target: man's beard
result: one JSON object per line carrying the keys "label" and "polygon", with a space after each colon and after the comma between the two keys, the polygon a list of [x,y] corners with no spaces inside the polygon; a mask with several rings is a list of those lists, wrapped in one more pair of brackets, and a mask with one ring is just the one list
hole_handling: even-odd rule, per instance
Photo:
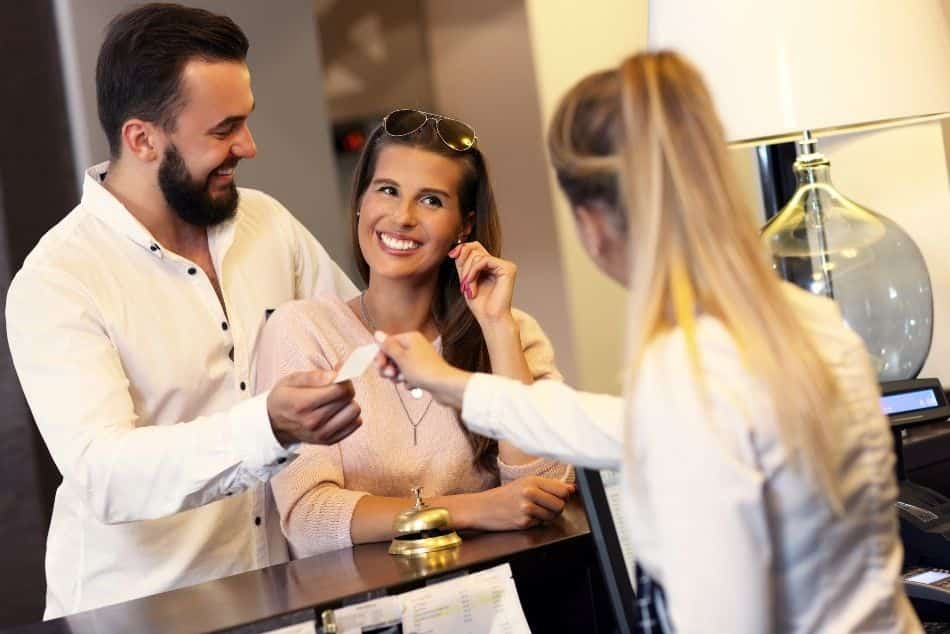
{"label": "man's beard", "polygon": [[168,205],[184,221],[195,226],[206,227],[214,226],[235,216],[239,195],[233,179],[226,192],[217,198],[211,196],[208,187],[208,182],[196,183],[192,180],[182,156],[173,144],[165,153],[158,174],[158,183]]}

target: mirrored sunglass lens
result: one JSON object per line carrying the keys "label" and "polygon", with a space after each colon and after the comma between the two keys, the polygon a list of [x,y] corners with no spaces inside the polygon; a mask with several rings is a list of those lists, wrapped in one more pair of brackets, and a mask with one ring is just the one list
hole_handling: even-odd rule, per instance
{"label": "mirrored sunglass lens", "polygon": [[392,135],[404,135],[409,134],[419,129],[426,121],[426,115],[420,111],[406,109],[394,111],[387,116],[385,122],[387,132]]}
{"label": "mirrored sunglass lens", "polygon": [[451,148],[458,151],[462,151],[470,149],[475,144],[475,135],[474,130],[464,123],[455,120],[447,119],[440,119],[437,123],[438,131],[444,142]]}

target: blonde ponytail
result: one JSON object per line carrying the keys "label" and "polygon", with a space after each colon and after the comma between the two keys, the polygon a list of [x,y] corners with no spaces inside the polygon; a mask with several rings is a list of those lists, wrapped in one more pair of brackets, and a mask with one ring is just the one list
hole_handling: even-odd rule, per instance
{"label": "blonde ponytail", "polygon": [[[837,383],[784,295],[778,278],[767,263],[757,230],[731,171],[722,129],[712,100],[697,70],[672,51],[636,54],[615,70],[584,79],[563,99],[552,124],[548,145],[561,184],[574,207],[592,202],[584,197],[601,192],[602,202],[611,202],[616,213],[624,214],[630,247],[627,360],[630,364],[627,383],[628,397],[634,397],[638,367],[650,343],[662,332],[676,327],[684,335],[694,373],[702,390],[702,357],[697,341],[696,316],[701,313],[718,319],[733,337],[748,371],[767,387],[776,413],[779,438],[795,465],[813,479],[833,509],[842,509],[834,471],[838,464],[835,440],[821,420],[828,404],[837,401]],[[612,183],[616,191],[603,193],[605,183]]]}

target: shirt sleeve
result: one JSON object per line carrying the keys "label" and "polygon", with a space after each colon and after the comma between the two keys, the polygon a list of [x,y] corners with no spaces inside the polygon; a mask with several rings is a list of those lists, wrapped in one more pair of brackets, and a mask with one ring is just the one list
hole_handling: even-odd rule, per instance
{"label": "shirt sleeve", "polygon": [[[538,322],[534,318],[520,310],[514,309],[513,314],[518,324],[524,357],[535,381],[547,379],[562,381],[562,377],[556,366],[553,346]],[[574,470],[570,465],[551,458],[540,457],[530,462],[517,465],[510,465],[498,458],[500,483],[504,484],[525,476],[535,475],[570,482],[574,482]]]}
{"label": "shirt sleeve", "polygon": [[154,425],[135,411],[130,383],[95,303],[78,281],[60,272],[33,268],[19,272],[8,291],[6,309],[7,335],[15,367],[36,423],[67,486],[73,488],[100,522],[115,523],[158,518],[207,503],[267,481],[294,455],[275,440],[266,409],[267,393],[242,402],[225,411],[169,425]]}
{"label": "shirt sleeve", "polygon": [[287,211],[296,240],[297,248],[295,263],[297,299],[311,298],[324,293],[333,294],[346,301],[358,295],[359,291],[349,278],[310,232],[295,218]]}
{"label": "shirt sleeve", "polygon": [[468,428],[485,436],[510,441],[523,451],[574,465],[597,469],[619,469],[622,454],[623,430],[623,400],[618,397],[576,391],[556,380],[540,380],[529,386],[505,377],[476,373],[469,381],[464,394],[461,416]]}
{"label": "shirt sleeve", "polygon": [[651,355],[643,362],[632,413],[634,478],[642,479],[639,488],[647,491],[648,505],[641,510],[650,514],[656,548],[647,559],[660,563],[657,578],[665,589],[674,630],[681,633],[718,632],[753,634],[772,632],[773,592],[771,570],[773,557],[764,496],[765,477],[759,467],[753,431],[775,414],[762,397],[762,388],[737,376],[731,363],[728,381],[717,381],[714,359],[704,372],[707,381],[704,395],[690,379],[691,371],[685,346],[678,344],[658,355]]}

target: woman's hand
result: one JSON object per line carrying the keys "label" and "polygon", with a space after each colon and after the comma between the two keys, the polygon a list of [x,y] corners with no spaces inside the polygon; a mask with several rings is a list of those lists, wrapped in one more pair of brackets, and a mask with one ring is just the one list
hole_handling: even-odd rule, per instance
{"label": "woman's hand", "polygon": [[504,485],[483,491],[477,495],[478,502],[472,518],[472,528],[487,530],[511,530],[528,528],[541,522],[553,520],[563,511],[567,499],[575,490],[575,485],[565,483],[559,480],[535,476],[525,476],[512,481]]}
{"label": "woman's hand", "polygon": [[455,260],[462,292],[466,299],[469,308],[481,324],[491,321],[510,318],[512,299],[517,271],[517,266],[512,262],[490,255],[478,241],[459,244],[448,255]]}
{"label": "woman's hand", "polygon": [[465,387],[471,375],[448,364],[429,341],[420,332],[412,332],[393,335],[377,332],[374,336],[380,347],[380,353],[376,358],[375,363],[382,377],[398,382],[403,382],[412,387],[419,387],[431,393],[438,403],[461,409]]}

